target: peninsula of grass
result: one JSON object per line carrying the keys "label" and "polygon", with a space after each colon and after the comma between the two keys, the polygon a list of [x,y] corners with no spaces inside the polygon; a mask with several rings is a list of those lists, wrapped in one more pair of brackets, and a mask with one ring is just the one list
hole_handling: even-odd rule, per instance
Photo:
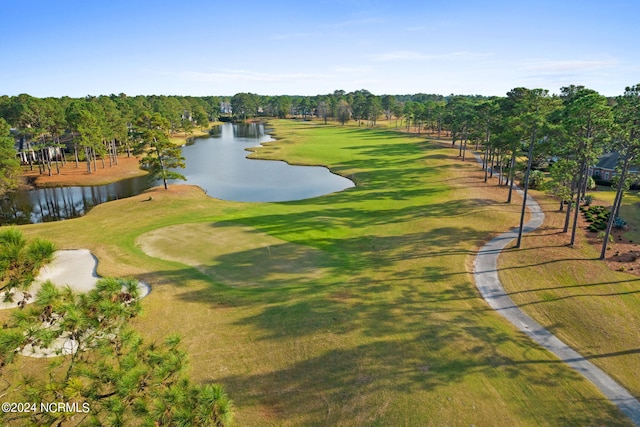
{"label": "peninsula of grass", "polygon": [[279,140],[257,151],[258,157],[283,159],[296,164],[321,164],[355,181],[357,186],[339,193],[306,200],[281,203],[236,203],[208,198],[200,188],[176,184],[167,191],[156,188],[138,196],[99,205],[84,217],[61,222],[21,226],[25,234],[49,238],[61,248],[88,248],[99,258],[98,273],[104,276],[133,276],[152,285],[152,291],[144,301],[144,313],[134,324],[148,339],[159,340],[173,332],[180,333],[191,361],[191,377],[200,383],[221,383],[235,402],[237,426],[289,425],[518,425],[631,425],[586,379],[563,365],[496,314],[479,296],[469,272],[478,247],[518,222],[519,206],[503,204],[507,194],[492,183],[486,184],[475,161],[461,162],[447,144],[386,130],[291,121],[275,121],[270,124]]}
{"label": "peninsula of grass", "polygon": [[[180,145],[184,145],[190,141],[197,138],[206,137],[209,135],[209,128],[205,129],[204,128],[200,129],[196,129],[188,133],[183,133],[177,132],[171,135],[169,139],[173,144]],[[222,122],[211,122],[209,126],[217,126]]]}

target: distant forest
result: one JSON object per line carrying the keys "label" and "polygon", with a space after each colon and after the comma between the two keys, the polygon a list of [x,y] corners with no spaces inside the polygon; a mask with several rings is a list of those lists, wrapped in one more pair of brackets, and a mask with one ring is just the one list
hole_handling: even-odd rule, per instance
{"label": "distant forest", "polygon": [[[569,212],[584,196],[587,188],[593,180],[616,184],[618,191],[607,233],[615,220],[623,191],[636,179],[635,174],[640,167],[640,85],[627,87],[620,96],[610,98],[582,86],[571,85],[560,89],[560,94],[554,95],[543,89],[514,88],[503,97],[422,94],[406,95],[375,95],[366,90],[351,92],[336,90],[332,94],[312,96],[265,96],[249,93],[239,93],[231,97],[151,96],[128,96],[124,94],[81,98],[36,98],[25,94],[0,97],[0,193],[16,188],[21,161],[40,168],[41,173],[52,173],[52,162],[65,161],[68,153],[76,162],[85,161],[89,173],[98,161],[117,162],[117,156],[140,148],[154,146],[142,136],[183,133],[186,137],[197,128],[208,129],[212,121],[250,120],[259,117],[292,118],[344,125],[355,120],[359,126],[375,127],[380,120],[386,120],[385,127],[418,133],[428,133],[436,138],[449,138],[463,160],[469,146],[482,155],[485,177],[499,170],[502,184],[512,186],[517,178],[523,183],[526,190],[529,186],[543,188],[558,197],[561,209],[568,205],[565,229],[569,223]],[[615,153],[618,159],[616,167],[601,176],[595,167],[604,153]]]}

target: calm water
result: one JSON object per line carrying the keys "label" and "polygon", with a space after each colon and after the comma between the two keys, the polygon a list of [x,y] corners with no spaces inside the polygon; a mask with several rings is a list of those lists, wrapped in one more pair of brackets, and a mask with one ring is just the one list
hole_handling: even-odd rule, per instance
{"label": "calm water", "polygon": [[125,179],[112,184],[97,186],[46,188],[14,193],[4,199],[0,200],[0,224],[22,224],[55,221],[78,217],[83,215],[98,204],[139,194],[151,186],[144,177]]}
{"label": "calm water", "polygon": [[[352,181],[332,173],[325,167],[291,166],[284,162],[247,159],[249,152],[245,150],[273,139],[265,132],[263,125],[255,124],[243,125],[226,123],[216,128],[213,137],[196,139],[193,143],[183,147],[183,155],[186,159],[186,168],[178,171],[187,177],[186,183],[201,186],[209,196],[225,200],[274,202],[306,199],[340,191],[353,186]],[[62,220],[83,215],[98,204],[135,195],[158,183],[149,183],[145,177],[137,177],[102,186],[47,188],[15,193],[0,201],[0,224],[20,224]],[[175,181],[179,184],[185,181]]]}
{"label": "calm water", "polygon": [[185,146],[182,153],[186,160],[187,167],[183,174],[187,177],[187,182],[202,187],[210,196],[226,200],[271,202],[307,199],[343,190],[353,186],[353,181],[332,173],[326,167],[293,166],[281,161],[246,159],[250,153],[246,149],[273,140],[265,131],[263,125],[256,124],[242,125],[226,123],[216,129],[217,133],[210,138],[197,139],[194,144]]}

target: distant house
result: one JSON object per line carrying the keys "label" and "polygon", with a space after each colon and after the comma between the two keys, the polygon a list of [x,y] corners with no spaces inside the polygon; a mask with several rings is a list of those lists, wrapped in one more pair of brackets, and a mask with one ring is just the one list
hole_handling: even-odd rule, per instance
{"label": "distant house", "polygon": [[[609,183],[616,174],[616,168],[622,157],[616,152],[610,152],[601,156],[597,164],[590,168],[592,176],[596,182],[604,182]],[[632,167],[628,170],[632,173],[638,173],[639,169],[636,167]]]}
{"label": "distant house", "polygon": [[220,105],[220,113],[225,114],[232,114],[232,108],[230,103],[228,102],[221,102]]}
{"label": "distant house", "polygon": [[12,133],[14,136],[15,142],[14,147],[16,151],[16,156],[23,165],[35,163],[39,161],[42,158],[49,161],[57,159],[62,161],[63,157],[63,153],[61,147],[54,147],[50,146],[41,148],[34,150],[32,147],[32,142],[30,142],[23,136],[19,136],[13,129]]}
{"label": "distant house", "polygon": [[21,164],[25,165],[26,164],[35,163],[37,160],[36,154],[33,150],[29,149],[28,151],[21,151],[17,152],[16,157],[20,160]]}

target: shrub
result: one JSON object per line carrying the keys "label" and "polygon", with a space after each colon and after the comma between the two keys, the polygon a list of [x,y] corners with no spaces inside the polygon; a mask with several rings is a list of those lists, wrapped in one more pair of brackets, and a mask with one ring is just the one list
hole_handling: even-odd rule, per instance
{"label": "shrub", "polygon": [[604,206],[588,206],[590,207],[581,210],[586,221],[590,223],[587,227],[587,231],[595,232],[606,229],[609,216],[608,208]]}
{"label": "shrub", "polygon": [[619,217],[616,217],[614,220],[614,226],[618,229],[622,229],[626,227],[627,223],[625,220]]}
{"label": "shrub", "polygon": [[538,189],[542,187],[544,183],[545,177],[543,172],[539,170],[535,170],[530,172],[529,179],[529,188],[534,189]]}
{"label": "shrub", "polygon": [[[598,234],[598,236],[600,239],[604,239],[605,233],[606,232],[602,231]],[[612,243],[613,241],[613,236],[609,234],[608,239],[608,241]]]}

